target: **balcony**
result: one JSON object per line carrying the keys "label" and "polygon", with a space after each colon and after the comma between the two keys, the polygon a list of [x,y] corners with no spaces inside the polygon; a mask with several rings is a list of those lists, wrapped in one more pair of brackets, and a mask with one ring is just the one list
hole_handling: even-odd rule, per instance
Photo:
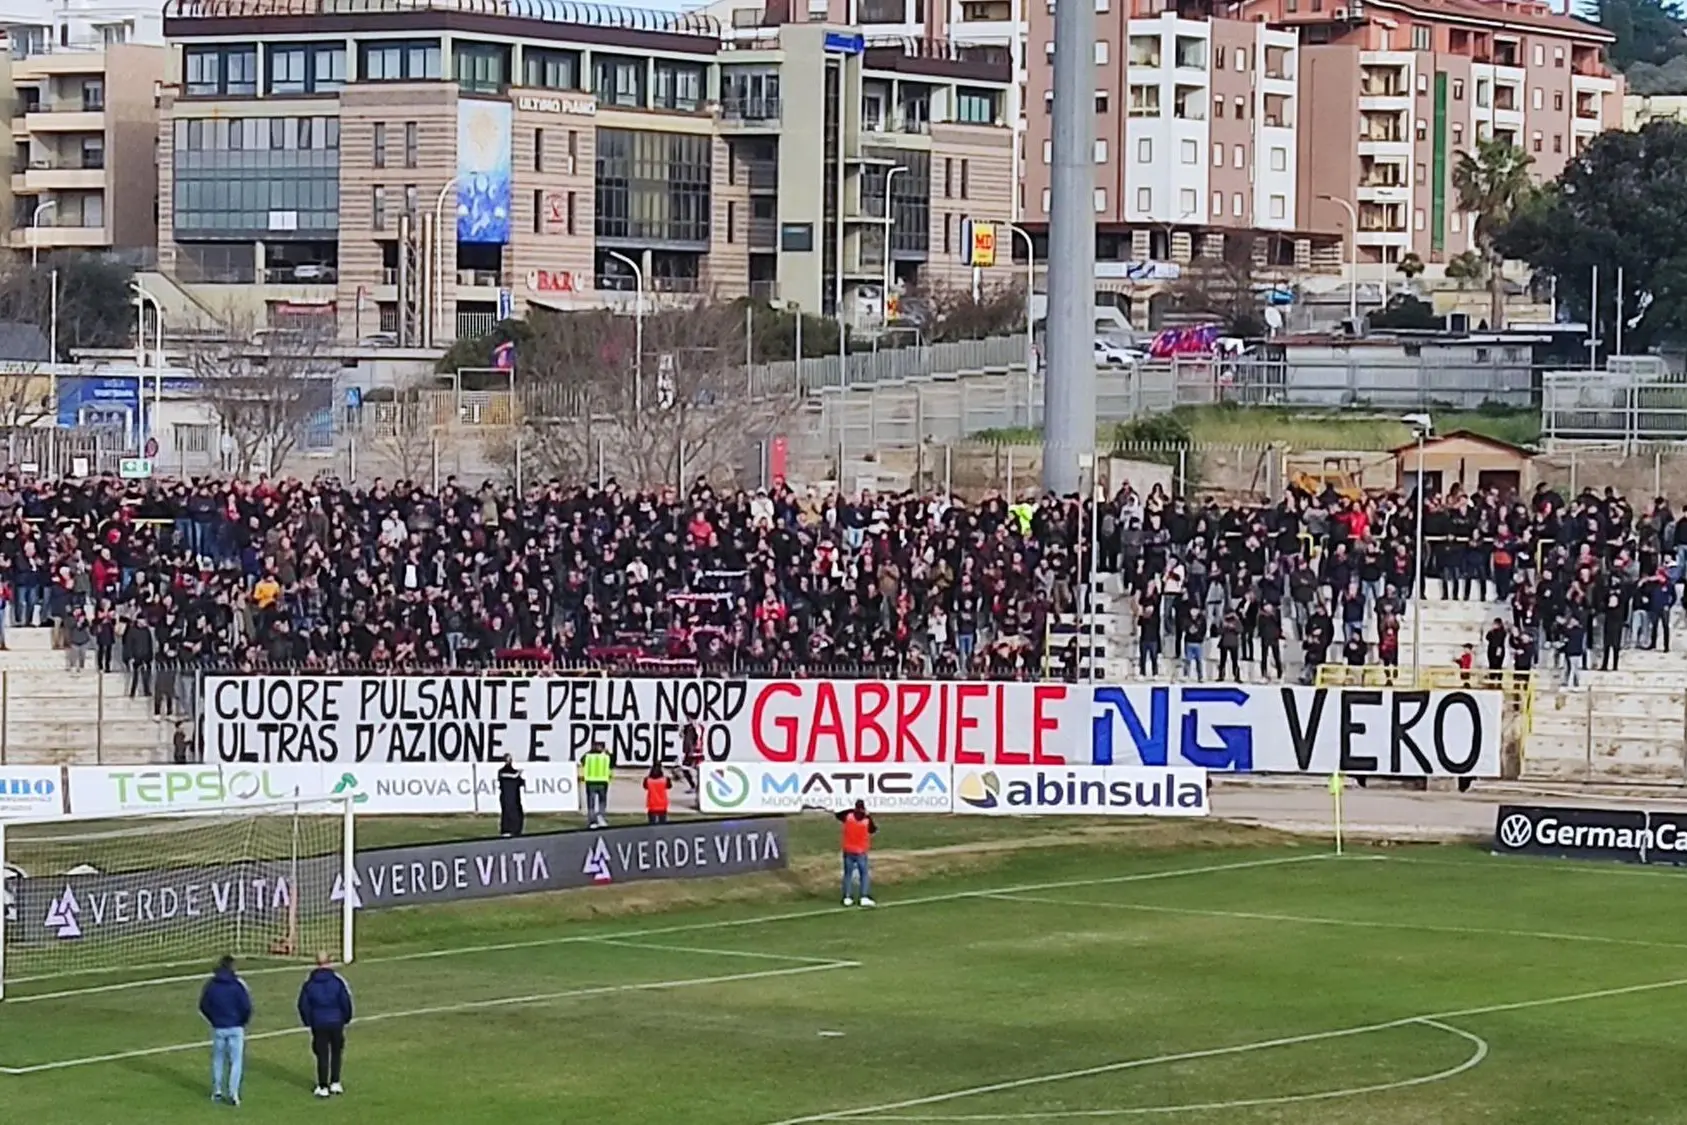
{"label": "balcony", "polygon": [[106,226],[61,226],[45,223],[38,227],[16,227],[8,233],[8,244],[13,250],[29,250],[33,245],[45,250],[67,248],[96,248],[109,246],[111,242],[111,231]]}
{"label": "balcony", "polygon": [[1601,108],[1598,99],[1591,95],[1577,95],[1575,105],[1575,117],[1579,120],[1597,122],[1601,115]]}
{"label": "balcony", "polygon": [[771,302],[776,301],[778,297],[778,281],[769,279],[754,279],[749,282],[749,294],[753,299]]}
{"label": "balcony", "polygon": [[496,312],[457,311],[456,316],[456,335],[458,339],[473,339],[485,336],[491,332],[497,323]]}
{"label": "balcony", "polygon": [[747,173],[748,185],[752,193],[774,192],[778,190],[779,183],[778,166],[776,161],[751,159],[744,162]]}
{"label": "balcony", "polygon": [[78,102],[61,106],[45,104],[31,108],[24,114],[24,127],[29,133],[66,132],[103,132],[105,128],[104,112],[86,109]]}
{"label": "balcony", "polygon": [[1264,77],[1273,80],[1293,80],[1295,76],[1292,72],[1290,63],[1291,55],[1287,48],[1268,46],[1265,50],[1265,60]]}
{"label": "balcony", "polygon": [[746,129],[764,128],[777,130],[781,117],[782,105],[779,97],[728,97],[721,100],[720,118],[721,124]]}
{"label": "balcony", "polygon": [[1198,37],[1178,36],[1175,41],[1174,50],[1174,65],[1176,69],[1206,71],[1208,66],[1207,41]]}
{"label": "balcony", "polygon": [[459,287],[480,288],[499,288],[502,284],[501,272],[494,270],[457,269],[456,274],[456,283]]}
{"label": "balcony", "polygon": [[1181,120],[1201,121],[1207,118],[1207,97],[1205,87],[1180,86],[1174,89],[1174,117]]}
{"label": "balcony", "polygon": [[102,159],[95,167],[86,167],[79,164],[64,164],[45,162],[34,163],[23,175],[23,190],[30,193],[45,191],[70,190],[87,191],[104,189],[106,182]]}
{"label": "balcony", "polygon": [[1160,86],[1131,86],[1130,93],[1129,116],[1133,118],[1156,118],[1161,116]]}
{"label": "balcony", "polygon": [[264,283],[274,285],[301,285],[334,287],[337,279],[337,270],[332,266],[315,264],[273,266],[265,269],[263,279]]}
{"label": "balcony", "polygon": [[1130,36],[1128,51],[1128,66],[1132,68],[1142,68],[1155,69],[1161,67],[1161,40],[1158,35],[1152,36]]}
{"label": "balcony", "polygon": [[762,250],[777,250],[778,242],[778,224],[775,218],[753,218],[749,219],[747,236],[749,248],[753,251]]}

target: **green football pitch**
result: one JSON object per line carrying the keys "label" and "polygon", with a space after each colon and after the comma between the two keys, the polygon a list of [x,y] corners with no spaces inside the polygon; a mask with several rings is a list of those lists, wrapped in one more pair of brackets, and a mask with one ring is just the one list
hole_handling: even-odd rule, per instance
{"label": "green football pitch", "polygon": [[313,1100],[307,1040],[292,1026],[297,967],[248,966],[257,1013],[248,1049],[245,1104],[238,1110],[211,1105],[196,976],[144,984],[111,977],[34,982],[0,1007],[0,1120],[38,1125],[215,1121],[235,1113],[252,1122],[773,1125],[819,1122],[1091,1122],[1496,1123],[1687,1121],[1687,876],[1636,869],[1500,859],[1455,846],[1361,850],[1337,859],[1322,846],[1216,826],[1099,829],[887,817],[876,909],[843,910],[832,901],[829,822],[798,825],[796,871],[781,877],[624,888],[371,915],[361,919],[360,959],[347,970],[361,1013],[349,1034],[345,1098]]}

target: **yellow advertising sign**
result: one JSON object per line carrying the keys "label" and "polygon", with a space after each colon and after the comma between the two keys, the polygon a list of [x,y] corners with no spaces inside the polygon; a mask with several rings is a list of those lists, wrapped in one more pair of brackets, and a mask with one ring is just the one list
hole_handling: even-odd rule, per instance
{"label": "yellow advertising sign", "polygon": [[996,262],[997,246],[997,229],[994,223],[973,221],[969,223],[970,233],[967,243],[967,265],[979,268],[992,268]]}

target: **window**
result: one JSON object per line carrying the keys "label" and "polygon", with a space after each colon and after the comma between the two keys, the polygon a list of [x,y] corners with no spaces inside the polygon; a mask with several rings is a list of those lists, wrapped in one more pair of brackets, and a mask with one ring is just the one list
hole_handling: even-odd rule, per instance
{"label": "window", "polygon": [[1563,150],[1561,134],[1553,134],[1553,152],[1556,154],[1561,154]]}
{"label": "window", "polygon": [[1538,131],[1532,132],[1532,151],[1539,154],[1543,149],[1543,134]]}
{"label": "window", "polygon": [[1245,168],[1246,164],[1246,150],[1245,146],[1238,144],[1233,147],[1233,167],[1237,169]]}
{"label": "window", "polygon": [[1109,112],[1109,96],[1107,91],[1099,90],[1095,94],[1095,112],[1098,114],[1105,114]]}
{"label": "window", "polygon": [[1454,100],[1464,100],[1465,84],[1463,79],[1453,79],[1451,82],[1451,95]]}
{"label": "window", "polygon": [[1415,182],[1418,186],[1427,184],[1427,167],[1425,163],[1421,162],[1416,162],[1414,172]]}
{"label": "window", "polygon": [[1539,43],[1534,43],[1532,50],[1533,65],[1537,67],[1544,66],[1545,62],[1544,47]]}
{"label": "window", "polygon": [[1153,159],[1153,149],[1152,138],[1139,138],[1138,145],[1138,162],[1142,164],[1151,164]]}
{"label": "window", "polygon": [[361,49],[361,74],[366,81],[381,81],[429,80],[443,78],[441,50],[437,42],[407,41],[385,41],[364,44]]}
{"label": "window", "polygon": [[1540,110],[1544,108],[1544,92],[1541,87],[1537,86],[1532,89],[1532,108],[1535,110]]}
{"label": "window", "polygon": [[1234,99],[1234,112],[1233,116],[1238,120],[1242,120],[1249,116],[1248,109],[1248,104],[1245,98],[1239,96]]}
{"label": "window", "polygon": [[602,104],[641,109],[645,103],[646,63],[641,59],[622,58],[609,55],[595,55],[593,59],[593,89]]}
{"label": "window", "polygon": [[275,47],[270,49],[267,91],[272,94],[298,94],[307,92],[307,53],[305,47]]}
{"label": "window", "polygon": [[1198,194],[1196,189],[1187,188],[1180,190],[1179,199],[1179,207],[1180,217],[1193,216],[1198,206]]}
{"label": "window", "polygon": [[[953,158],[945,158],[944,165],[944,198],[953,198]],[[1045,163],[1049,163],[1052,141],[1044,141]]]}
{"label": "window", "polygon": [[1192,165],[1197,163],[1199,159],[1199,143],[1192,139],[1183,139],[1180,145],[1180,158],[1182,163]]}
{"label": "window", "polygon": [[257,53],[255,47],[219,47],[188,47],[184,56],[186,93],[190,96],[244,96],[257,94]]}
{"label": "window", "polygon": [[1562,112],[1564,108],[1564,96],[1562,91],[1554,91],[1554,105],[1553,107],[1555,112]]}
{"label": "window", "polygon": [[1213,217],[1219,217],[1223,215],[1224,205],[1224,197],[1222,191],[1213,191],[1212,196],[1211,213]]}
{"label": "window", "polygon": [[1214,143],[1212,146],[1212,166],[1216,168],[1221,168],[1224,166],[1225,148],[1222,143]]}
{"label": "window", "polygon": [[1431,51],[1432,29],[1425,25],[1413,25],[1411,29],[1411,49],[1415,51]]}
{"label": "window", "polygon": [[1105,138],[1098,138],[1094,141],[1093,150],[1094,163],[1103,164],[1107,163],[1108,153],[1107,142]]}
{"label": "window", "polygon": [[1245,213],[1245,208],[1244,195],[1241,193],[1234,193],[1232,199],[1232,213],[1234,217],[1243,217]]}
{"label": "window", "polygon": [[1460,212],[1455,210],[1450,213],[1450,229],[1452,233],[1460,233],[1462,228],[1462,217]]}
{"label": "window", "polygon": [[405,213],[414,219],[419,213],[420,208],[419,187],[414,184],[407,184],[404,188],[404,199]]}
{"label": "window", "polygon": [[543,128],[536,128],[533,134],[534,142],[533,171],[543,173],[544,169],[544,132]]}
{"label": "window", "polygon": [[729,200],[727,204],[725,241],[729,244],[735,242],[736,224],[735,202]]}
{"label": "window", "polygon": [[1152,208],[1152,192],[1150,188],[1146,187],[1140,187],[1137,191],[1136,202],[1138,211],[1146,213],[1151,212]]}
{"label": "window", "polygon": [[544,233],[543,215],[544,211],[543,191],[535,188],[532,192],[532,233],[537,234]]}
{"label": "window", "polygon": [[1109,58],[1109,49],[1107,40],[1097,40],[1094,45],[1094,60],[1097,65],[1107,65]]}
{"label": "window", "polygon": [[1044,103],[1044,110],[1046,115],[1052,114],[1052,109],[1053,95],[1052,90],[1045,90],[1043,97]]}
{"label": "window", "polygon": [[1214,48],[1213,59],[1213,70],[1224,70],[1226,59],[1226,48],[1221,45]]}
{"label": "window", "polygon": [[1241,47],[1236,47],[1233,58],[1235,72],[1245,72],[1249,70],[1249,52],[1247,48]]}
{"label": "window", "polygon": [[524,85],[536,88],[566,90],[579,89],[579,56],[571,51],[526,47],[523,52],[523,69]]}
{"label": "window", "polygon": [[[1041,195],[1041,212],[1045,215],[1049,214],[1051,203],[1051,192],[1049,188],[1043,188]],[[945,228],[944,251],[946,253],[950,252],[947,222]]]}
{"label": "window", "polygon": [[105,141],[104,136],[85,138],[81,144],[81,169],[103,169],[105,165]]}
{"label": "window", "polygon": [[1273,219],[1284,219],[1286,215],[1286,197],[1282,195],[1271,195],[1268,202],[1269,212],[1269,217]]}
{"label": "window", "polygon": [[694,111],[703,103],[704,73],[702,66],[662,60],[658,60],[654,69],[654,88],[651,101],[652,107],[688,111]]}
{"label": "window", "polygon": [[[1452,143],[1456,146],[1462,143],[1464,134],[1464,127],[1462,123],[1453,123],[1451,130]],[[1420,121],[1420,128],[1422,124]]]}
{"label": "window", "polygon": [[1427,95],[1429,90],[1429,77],[1427,73],[1420,72],[1417,77],[1417,92],[1420,96]]}
{"label": "window", "polygon": [[1213,117],[1216,119],[1221,119],[1225,117],[1226,98],[1222,95],[1215,95],[1213,98]]}
{"label": "window", "polygon": [[419,124],[413,121],[404,123],[404,167],[409,168],[416,168],[419,164]]}
{"label": "window", "polygon": [[1426,229],[1426,219],[1425,212],[1421,209],[1414,209],[1414,230],[1418,231],[1422,231]]}
{"label": "window", "polygon": [[372,163],[375,168],[384,168],[387,164],[386,150],[387,144],[387,127],[385,123],[378,122],[373,125]]}
{"label": "window", "polygon": [[1417,140],[1423,140],[1427,139],[1428,133],[1427,121],[1422,116],[1415,119],[1415,132]]}
{"label": "window", "polygon": [[959,123],[993,125],[996,117],[994,98],[988,93],[962,89],[957,92],[956,119]]}
{"label": "window", "polygon": [[576,192],[567,192],[566,205],[566,233],[573,236],[576,232]]}
{"label": "window", "polygon": [[969,198],[969,160],[963,157],[960,162],[960,172],[959,195],[962,200]]}
{"label": "window", "polygon": [[1554,47],[1554,67],[1561,69],[1565,66],[1565,52],[1564,47]]}
{"label": "window", "polygon": [[1104,213],[1107,209],[1107,197],[1105,188],[1095,188],[1093,192],[1093,208],[1096,213]]}
{"label": "window", "polygon": [[386,229],[386,212],[387,200],[385,187],[377,185],[372,188],[372,215],[371,224],[373,229],[379,231]]}
{"label": "window", "polygon": [[346,49],[342,46],[311,47],[311,89],[315,92],[329,92],[341,89],[347,80]]}
{"label": "window", "polygon": [[1283,172],[1287,170],[1287,149],[1282,147],[1273,147],[1270,151],[1270,170],[1276,172]]}
{"label": "window", "polygon": [[597,130],[595,177],[596,186],[595,233],[598,238],[691,243],[705,250],[711,236],[712,139],[707,135],[601,128]]}
{"label": "window", "polygon": [[[947,255],[952,252],[952,221],[953,217],[951,213],[945,213],[943,227],[943,253]],[[1043,192],[1043,211],[1048,212],[1050,190],[1045,188]]]}
{"label": "window", "polygon": [[510,49],[499,45],[468,42],[460,42],[453,45],[453,68],[459,88],[468,92],[498,94],[508,89]]}

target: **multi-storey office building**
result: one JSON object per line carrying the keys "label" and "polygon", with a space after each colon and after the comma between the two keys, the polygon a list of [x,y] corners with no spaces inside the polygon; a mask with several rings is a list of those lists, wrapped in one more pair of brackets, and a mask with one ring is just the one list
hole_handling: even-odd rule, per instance
{"label": "multi-storey office building", "polygon": [[630,299],[634,290],[754,294],[830,314],[875,316],[885,275],[902,284],[959,270],[953,244],[963,215],[1005,219],[1011,200],[1011,132],[1004,113],[1010,66],[1005,54],[919,40],[880,45],[827,23],[770,27],[763,37],[726,41],[710,18],[523,0],[488,11],[454,0],[314,0],[179,1],[165,14],[172,68],[162,101],[160,266],[188,285],[249,298],[270,316],[332,315],[343,335],[393,334],[403,342],[444,342],[534,302],[558,306]]}

